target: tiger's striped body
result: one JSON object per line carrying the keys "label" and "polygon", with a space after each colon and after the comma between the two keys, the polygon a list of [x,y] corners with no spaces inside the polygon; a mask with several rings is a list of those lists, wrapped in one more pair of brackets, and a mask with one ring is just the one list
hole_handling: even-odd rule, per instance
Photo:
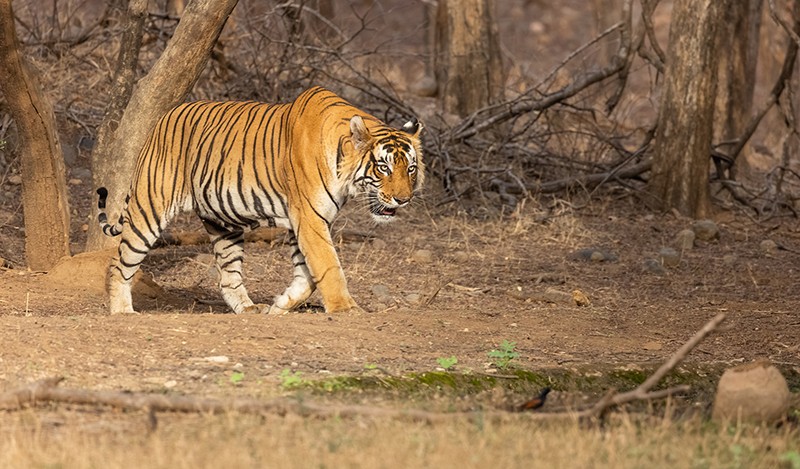
{"label": "tiger's striped body", "polygon": [[[406,205],[422,182],[424,169],[419,138],[421,127],[415,120],[396,131],[323,88],[310,88],[291,103],[273,105],[254,102],[196,102],[179,105],[160,119],[139,157],[125,211],[116,225],[107,224],[105,212],[100,214],[100,222],[106,235],[121,235],[118,260],[110,267],[108,285],[110,312],[132,312],[130,281],[151,247],[176,214],[193,209],[201,219],[212,240],[224,300],[235,313],[260,311],[250,299],[242,282],[243,229],[266,225],[289,228],[295,277],[289,287],[275,299],[270,311],[289,311],[303,302],[318,288],[328,313],[358,309],[347,288],[346,281],[330,236],[330,226],[342,206],[358,192],[366,192],[371,211],[379,219],[391,219],[397,208]],[[104,208],[107,192],[100,188],[100,209]]]}

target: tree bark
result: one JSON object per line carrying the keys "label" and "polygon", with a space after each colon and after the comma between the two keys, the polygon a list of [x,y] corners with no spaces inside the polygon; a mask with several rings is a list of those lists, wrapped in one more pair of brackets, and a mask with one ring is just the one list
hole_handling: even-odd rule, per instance
{"label": "tree bark", "polygon": [[[148,0],[130,0],[123,30],[118,58],[108,103],[103,120],[98,128],[95,148],[91,155],[93,184],[95,188],[102,186],[115,177],[114,165],[110,163],[113,147],[119,124],[132,93],[136,78],[136,71],[139,53],[141,48]],[[95,250],[110,247],[115,243],[114,239],[103,235],[96,225],[91,224],[87,240],[87,250]],[[92,220],[97,220],[98,209],[96,204],[92,204]]]}
{"label": "tree bark", "polygon": [[713,124],[717,69],[718,63],[715,37],[724,20],[724,14],[732,0],[676,0],[673,7],[665,77],[658,119],[656,139],[654,145],[654,161],[649,187],[649,193],[655,197],[657,206],[663,210],[676,209],[684,215],[700,218],[710,215],[709,178],[710,153],[713,136]]}
{"label": "tree bark", "polygon": [[438,94],[444,111],[464,117],[471,113],[503,99],[504,75],[500,53],[498,36],[491,9],[492,3],[488,0],[439,0],[436,23],[436,78],[439,89]]}
{"label": "tree bark", "polygon": [[[622,0],[593,0],[596,29],[595,35],[598,35],[621,20],[622,4]],[[609,36],[602,41],[600,47],[600,56],[597,61],[601,64],[607,64],[611,62],[617,53],[619,47],[616,41],[612,40],[613,36]]]}
{"label": "tree bark", "polygon": [[6,99],[11,115],[17,126],[20,142],[20,155],[26,240],[25,244],[27,265],[32,270],[49,270],[61,257],[69,255],[69,212],[65,179],[65,169],[52,106],[43,93],[40,85],[20,54],[20,45],[16,35],[11,0],[0,0],[0,88]]}
{"label": "tree bark", "polygon": [[[731,2],[730,8],[726,10],[722,29],[718,35],[719,68],[716,103],[715,134],[714,140],[720,142],[730,142],[740,137],[744,131],[752,112],[759,47],[759,37],[763,5],[763,0],[741,0]],[[746,158],[736,158],[734,168],[731,169],[731,178],[735,178],[734,171],[746,166]],[[734,142],[731,146],[727,146],[720,148],[725,152],[735,146]]]}
{"label": "tree bark", "polygon": [[[100,153],[92,159],[100,165],[93,167],[93,180],[96,187],[106,187],[109,192],[107,211],[110,220],[115,220],[122,211],[138,156],[158,119],[167,111],[184,100],[205,67],[214,45],[228,17],[238,0],[193,0],[187,6],[170,42],[149,73],[138,82],[125,109],[115,133],[116,138],[109,138],[106,146],[94,149]],[[104,237],[97,223],[91,223],[87,242],[87,250],[96,250],[116,245],[119,239]],[[94,203],[93,214],[96,220],[97,210]]]}

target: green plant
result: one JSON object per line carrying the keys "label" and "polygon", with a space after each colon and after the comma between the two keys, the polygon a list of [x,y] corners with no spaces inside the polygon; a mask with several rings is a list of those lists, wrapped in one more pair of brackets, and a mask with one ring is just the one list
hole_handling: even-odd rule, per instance
{"label": "green plant", "polygon": [[795,450],[791,450],[784,453],[780,456],[780,461],[787,463],[787,466],[792,469],[800,469],[800,452]]}
{"label": "green plant", "polygon": [[245,376],[244,372],[240,371],[233,371],[229,379],[232,384],[238,384],[242,382]]}
{"label": "green plant", "polygon": [[436,360],[439,366],[445,370],[448,370],[458,363],[458,359],[454,355],[449,357],[438,357]]}
{"label": "green plant", "polygon": [[493,359],[493,364],[501,369],[505,369],[509,367],[511,361],[519,357],[519,353],[515,351],[516,346],[516,342],[504,340],[497,349],[494,349],[487,353],[488,357]]}
{"label": "green plant", "polygon": [[302,373],[300,372],[293,372],[289,369],[283,369],[278,377],[281,379],[281,386],[285,389],[292,389],[298,387],[304,383],[304,379],[301,377]]}

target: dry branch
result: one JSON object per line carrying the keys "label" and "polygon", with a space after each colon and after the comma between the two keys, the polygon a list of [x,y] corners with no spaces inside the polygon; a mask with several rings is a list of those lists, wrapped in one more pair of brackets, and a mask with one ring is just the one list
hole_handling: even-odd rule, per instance
{"label": "dry branch", "polygon": [[[352,418],[363,417],[400,419],[433,423],[462,419],[471,420],[504,420],[510,417],[511,412],[500,410],[446,413],[410,409],[406,410],[391,409],[360,405],[327,405],[289,398],[277,398],[270,400],[249,399],[245,398],[221,399],[110,391],[96,391],[56,387],[64,378],[57,377],[40,380],[29,385],[0,395],[0,409],[13,410],[43,402],[51,402],[84,405],[102,405],[127,410],[141,410],[147,412],[151,422],[155,422],[154,412],[194,412],[218,414],[228,412],[236,412],[252,414],[276,414],[282,416],[291,413],[306,417],[331,418]],[[613,407],[636,401],[659,399],[690,390],[687,384],[656,391],[651,390],[662,378],[676,367],[687,355],[725,319],[725,313],[721,313],[708,322],[696,333],[644,382],[634,390],[622,393],[611,390],[592,407],[579,411],[525,414],[525,419],[540,420],[569,420],[599,417]]]}
{"label": "dry branch", "polygon": [[[539,94],[535,87],[527,91],[521,96],[513,100],[497,104],[478,110],[466,118],[450,132],[449,141],[455,141],[464,140],[504,122],[530,112],[540,112],[576,95],[590,86],[619,73],[624,86],[625,78],[630,62],[630,53],[633,46],[631,30],[632,26],[630,11],[632,1],[626,0],[623,4],[623,12],[624,21],[611,27],[589,42],[589,45],[614,30],[619,30],[621,38],[619,47],[610,65],[579,77],[556,92],[545,94],[533,99],[530,95]],[[573,52],[559,66],[563,66],[577,54]],[[641,42],[637,37],[637,45]],[[584,46],[577,50],[582,50]]]}

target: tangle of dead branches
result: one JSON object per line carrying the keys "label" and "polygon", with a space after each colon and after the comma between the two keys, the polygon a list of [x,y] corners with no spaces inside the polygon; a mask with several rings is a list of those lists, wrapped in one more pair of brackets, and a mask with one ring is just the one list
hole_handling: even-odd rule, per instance
{"label": "tangle of dead branches", "polygon": [[[649,178],[658,89],[666,67],[665,45],[659,43],[656,28],[659,0],[620,0],[619,19],[560,60],[543,78],[522,77],[520,91],[505,93],[510,98],[460,118],[429,111],[422,116],[426,127],[425,143],[432,180],[439,182],[444,194],[437,194],[436,206],[455,203],[479,194],[493,193],[490,202],[513,206],[532,194],[581,194],[591,196],[609,185],[631,194],[641,193]],[[393,14],[372,3],[367,9],[339,8],[334,19],[315,9],[316,2],[298,0],[269,3],[241,0],[212,58],[212,63],[192,92],[191,99],[253,99],[269,102],[286,102],[314,83],[332,87],[365,109],[392,124],[420,114],[420,103],[405,97],[396,77],[371,64],[382,59],[406,62],[426,62],[428,58],[402,45],[403,38],[376,35],[382,16]],[[794,105],[789,105],[800,33],[798,7],[784,8],[777,0],[768,0],[770,24],[789,36],[781,72],[737,139],[715,143],[708,154],[715,169],[712,180],[739,205],[750,208],[760,218],[795,212],[800,188],[795,152],[798,141]],[[65,27],[73,11],[48,26],[38,14],[18,19],[27,47],[48,56],[67,49],[65,69],[75,67],[72,77],[55,80],[65,93],[79,94],[73,85],[92,81],[86,73],[107,73],[109,84],[90,95],[57,99],[56,113],[78,127],[87,139],[96,139],[114,85],[115,48],[102,48],[113,37],[122,37],[121,31],[103,25],[123,25],[124,8],[109,7],[78,32]],[[771,110],[780,110],[787,132],[779,164],[767,175],[765,187],[753,188],[736,179],[730,170]],[[119,61],[128,87],[155,57],[174,31],[178,18],[150,11],[139,61]],[[616,43],[616,50],[606,59],[597,54],[602,46]],[[405,34],[424,37],[423,25]],[[644,111],[631,110],[644,101]]]}

